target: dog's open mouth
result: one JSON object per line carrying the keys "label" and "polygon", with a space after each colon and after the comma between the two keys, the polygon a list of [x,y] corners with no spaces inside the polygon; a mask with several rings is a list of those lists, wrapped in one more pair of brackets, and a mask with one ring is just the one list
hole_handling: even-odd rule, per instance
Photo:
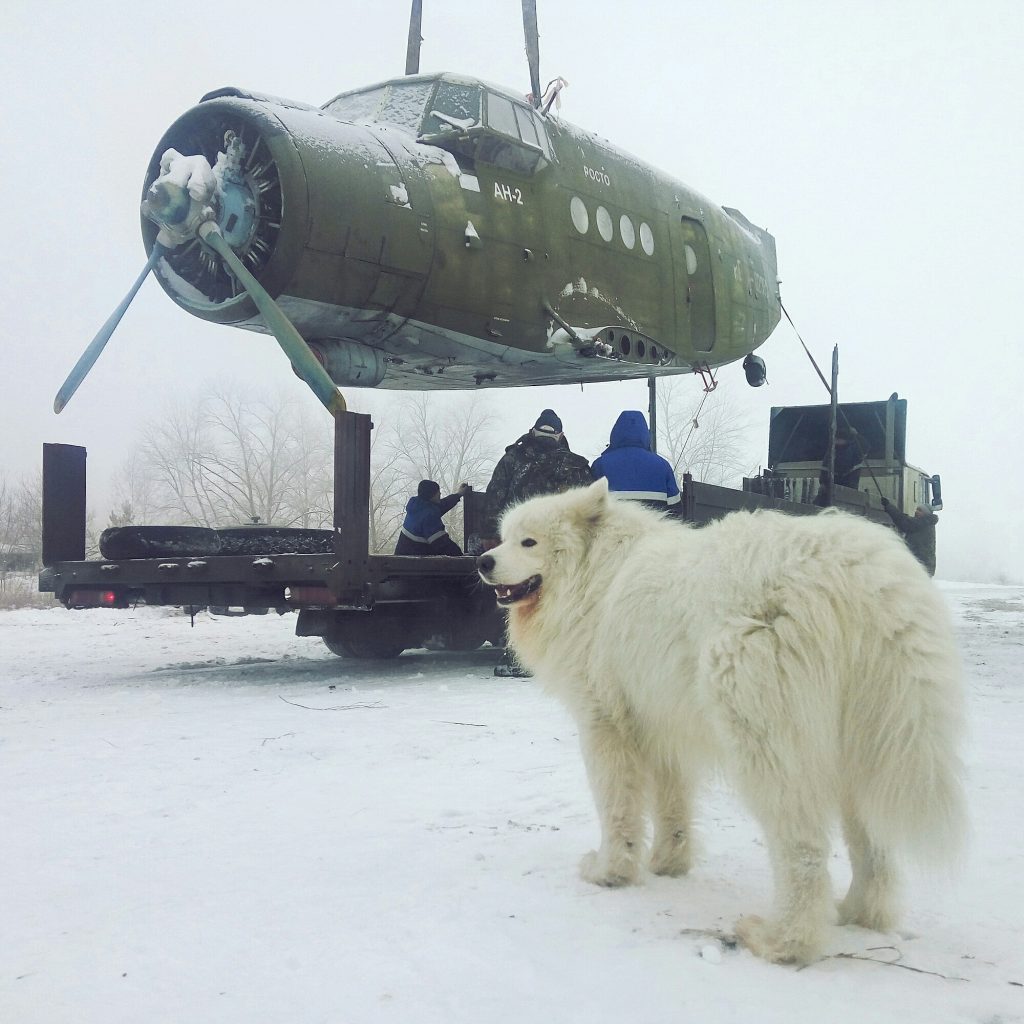
{"label": "dog's open mouth", "polygon": [[521,583],[510,586],[498,584],[494,586],[497,603],[504,606],[512,605],[522,600],[539,589],[543,578],[539,575],[534,575]]}

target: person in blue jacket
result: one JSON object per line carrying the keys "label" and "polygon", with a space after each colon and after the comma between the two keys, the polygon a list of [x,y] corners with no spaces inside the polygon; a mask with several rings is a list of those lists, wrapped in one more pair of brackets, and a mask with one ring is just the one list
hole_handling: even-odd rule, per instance
{"label": "person in blue jacket", "polygon": [[650,433],[647,422],[642,412],[628,409],[620,414],[611,431],[609,445],[601,456],[591,466],[594,479],[607,478],[610,490],[619,497],[640,501],[654,508],[678,514],[680,507],[680,491],[672,467],[668,461],[650,450]]}
{"label": "person in blue jacket", "polygon": [[431,480],[422,480],[418,485],[417,494],[409,499],[406,508],[406,514],[395,550],[395,555],[428,556],[446,555],[461,556],[463,551],[449,536],[442,521],[442,516],[452,509],[471,488],[469,484],[463,483],[455,494],[442,498],[439,485]]}

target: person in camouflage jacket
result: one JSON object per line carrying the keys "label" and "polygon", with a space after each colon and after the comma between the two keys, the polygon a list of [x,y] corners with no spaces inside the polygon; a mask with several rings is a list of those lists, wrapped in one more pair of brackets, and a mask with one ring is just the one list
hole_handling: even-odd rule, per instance
{"label": "person in camouflage jacket", "polygon": [[936,565],[936,528],[938,518],[927,504],[922,503],[917,505],[914,516],[910,516],[900,511],[884,497],[881,504],[903,537],[909,549],[928,571],[929,575],[934,576]]}
{"label": "person in camouflage jacket", "polygon": [[483,534],[486,546],[497,544],[498,520],[505,510],[512,505],[538,495],[559,492],[593,483],[589,462],[583,457],[571,451],[562,431],[562,422],[551,409],[544,409],[532,429],[508,447],[496,466],[486,492],[486,508]]}

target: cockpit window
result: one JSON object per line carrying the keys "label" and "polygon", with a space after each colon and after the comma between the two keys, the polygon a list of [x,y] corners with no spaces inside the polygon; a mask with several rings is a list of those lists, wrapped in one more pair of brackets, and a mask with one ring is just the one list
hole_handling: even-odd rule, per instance
{"label": "cockpit window", "polygon": [[546,130],[535,113],[528,107],[522,104],[512,102],[508,98],[488,92],[487,113],[487,123],[489,128],[509,136],[513,139],[519,139],[527,145],[541,150],[546,158],[551,159],[550,146],[547,139]]}
{"label": "cockpit window", "polygon": [[510,136],[516,140],[519,136],[519,131],[517,125],[512,102],[506,98],[492,93],[488,93],[487,114],[488,126],[494,130]]}
{"label": "cockpit window", "polygon": [[432,81],[411,83],[393,84],[388,87],[386,99],[377,113],[375,120],[407,128],[418,132],[423,116],[425,104],[434,85]]}
{"label": "cockpit window", "polygon": [[524,141],[539,148],[541,144],[539,139],[536,125],[535,125],[531,114],[525,107],[515,106],[515,114],[521,136]]}
{"label": "cockpit window", "polygon": [[480,121],[481,90],[477,87],[442,81],[439,85],[435,96],[423,124],[422,131],[427,135],[465,130],[478,125]]}
{"label": "cockpit window", "polygon": [[375,114],[385,92],[384,86],[364,91],[340,96],[333,100],[325,107],[326,111],[343,120],[354,121],[372,121],[376,119]]}
{"label": "cockpit window", "polygon": [[[530,108],[507,97],[481,88],[442,80],[433,99],[428,102],[420,140],[451,151],[466,168],[478,161],[523,175],[530,175],[551,159],[551,151],[543,124]],[[486,92],[486,108],[482,110],[482,101]]]}

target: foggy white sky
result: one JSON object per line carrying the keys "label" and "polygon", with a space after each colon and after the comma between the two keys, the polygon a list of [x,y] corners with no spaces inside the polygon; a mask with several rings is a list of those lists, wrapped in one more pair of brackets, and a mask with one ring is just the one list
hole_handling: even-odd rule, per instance
{"label": "foggy white sky", "polygon": [[[784,302],[823,368],[836,342],[841,351],[841,397],[849,402],[885,398],[894,390],[909,400],[908,449],[912,462],[943,477],[946,510],[939,518],[939,573],[948,578],[1024,578],[1024,549],[1018,524],[1024,505],[1021,306],[1024,163],[1024,8],[1016,2],[815,2],[624,3],[539,0],[542,80],[561,74],[570,81],[561,113],[764,226],[776,236]],[[145,263],[137,208],[146,165],[164,129],[208,90],[230,84],[318,104],[344,89],[403,73],[409,0],[225,4],[177,8],[116,2],[40,5],[18,0],[6,5],[0,42],[0,176],[5,196],[0,272],[5,311],[1,328],[0,472],[10,478],[37,471],[43,440],[87,445],[91,486],[96,505],[142,424],[174,396],[189,396],[220,377],[270,391],[295,380],[273,339],[200,322],[174,307],[154,281],[147,283],[88,379],[60,418],[51,409],[55,390]],[[519,0],[425,0],[422,69],[459,71],[528,91]],[[487,392],[514,439],[546,405],[558,408],[575,447],[593,459],[619,409],[647,407],[644,384]],[[768,364],[769,386],[748,390],[737,365],[720,371],[721,390],[758,425],[763,457],[770,406],[824,402],[824,393],[789,326],[781,326],[759,352]],[[358,410],[365,393],[347,389],[349,406]]]}

